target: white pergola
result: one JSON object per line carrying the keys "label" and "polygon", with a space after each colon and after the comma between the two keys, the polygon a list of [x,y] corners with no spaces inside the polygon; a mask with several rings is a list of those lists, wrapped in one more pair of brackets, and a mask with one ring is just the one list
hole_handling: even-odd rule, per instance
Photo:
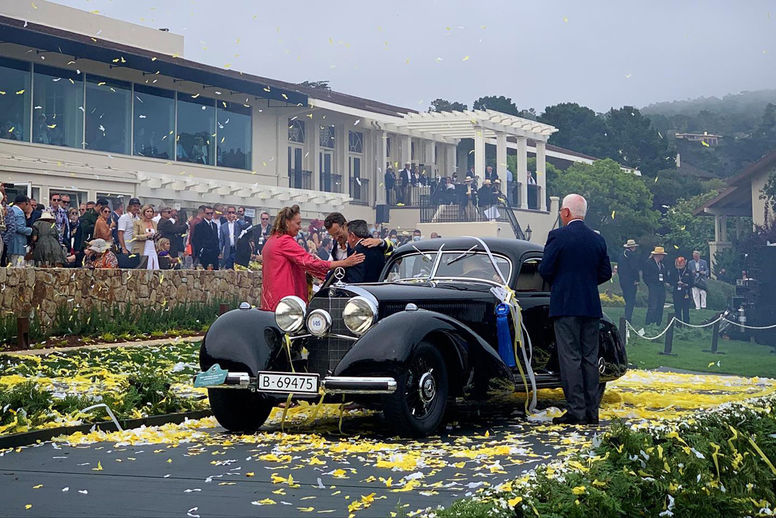
{"label": "white pergola", "polygon": [[527,139],[535,140],[537,165],[537,181],[540,191],[539,201],[541,210],[546,211],[546,143],[549,136],[557,130],[555,127],[527,119],[490,110],[472,110],[466,111],[410,113],[405,115],[400,125],[414,132],[431,134],[449,139],[473,138],[474,142],[474,169],[477,174],[484,175],[486,161],[485,156],[485,143],[495,140],[497,152],[497,170],[505,171],[507,164],[507,155],[508,139],[514,139],[517,151],[517,164],[516,179],[520,186],[520,208],[527,209],[527,188],[528,182],[527,159]]}

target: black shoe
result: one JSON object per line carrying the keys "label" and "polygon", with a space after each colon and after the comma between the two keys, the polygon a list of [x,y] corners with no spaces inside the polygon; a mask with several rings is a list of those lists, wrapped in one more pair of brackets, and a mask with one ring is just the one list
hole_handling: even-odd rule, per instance
{"label": "black shoe", "polygon": [[559,417],[556,417],[552,419],[553,424],[581,425],[587,424],[587,419],[579,419],[575,417],[568,413],[567,413]]}
{"label": "black shoe", "polygon": [[597,416],[593,417],[588,415],[586,419],[587,424],[596,425],[600,424],[599,423],[599,417]]}

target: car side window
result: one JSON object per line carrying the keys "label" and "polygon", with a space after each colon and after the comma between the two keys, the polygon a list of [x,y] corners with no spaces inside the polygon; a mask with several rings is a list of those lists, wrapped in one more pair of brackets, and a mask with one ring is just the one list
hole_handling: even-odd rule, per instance
{"label": "car side window", "polygon": [[545,282],[539,272],[539,266],[541,263],[541,258],[528,258],[522,262],[516,286],[516,291],[521,292],[546,292],[550,290],[549,283]]}
{"label": "car side window", "polygon": [[393,282],[400,279],[421,278],[425,278],[429,276],[433,265],[433,256],[424,256],[420,254],[410,254],[397,259],[392,263],[383,282]]}

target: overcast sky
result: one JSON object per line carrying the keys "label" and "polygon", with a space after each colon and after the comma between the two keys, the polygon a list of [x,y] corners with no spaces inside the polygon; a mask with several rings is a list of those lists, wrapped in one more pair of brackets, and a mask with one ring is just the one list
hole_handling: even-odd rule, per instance
{"label": "overcast sky", "polygon": [[628,104],[639,107],[655,102],[725,94],[776,87],[776,0],[715,1],[629,1],[449,0],[329,1],[200,0],[54,0],[59,3],[151,27],[165,27],[185,36],[185,56],[190,59],[285,81],[329,80],[334,90],[424,111],[436,97],[468,103],[483,95],[506,95],[522,109],[533,107],[540,113],[547,105],[575,101],[599,111]]}

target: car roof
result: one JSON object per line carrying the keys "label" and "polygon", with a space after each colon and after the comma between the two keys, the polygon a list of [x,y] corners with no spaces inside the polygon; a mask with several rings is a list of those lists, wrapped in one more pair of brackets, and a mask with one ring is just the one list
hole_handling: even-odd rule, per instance
{"label": "car roof", "polygon": [[[452,237],[450,238],[444,238],[426,239],[417,241],[413,241],[400,247],[395,251],[395,255],[411,252],[416,252],[416,248],[421,251],[436,251],[444,243],[444,251],[455,250],[467,250],[478,243],[478,250],[484,250],[482,246],[472,237]],[[499,253],[507,256],[511,258],[513,262],[517,262],[526,252],[543,252],[543,246],[523,240],[487,237],[488,238],[480,238],[488,247],[494,253]]]}

